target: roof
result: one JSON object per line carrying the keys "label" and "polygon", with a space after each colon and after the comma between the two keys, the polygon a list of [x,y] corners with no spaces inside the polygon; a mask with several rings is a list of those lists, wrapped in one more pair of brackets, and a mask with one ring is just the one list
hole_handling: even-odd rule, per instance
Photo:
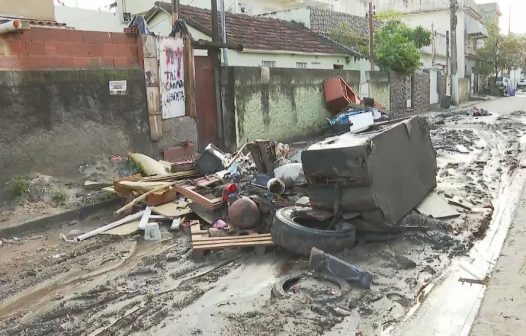
{"label": "roof", "polygon": [[0,18],[0,23],[6,22],[10,20],[19,19],[22,21],[24,21],[28,22],[31,26],[39,26],[48,27],[61,28],[66,26],[66,23],[60,23],[54,20],[50,20],[36,19],[21,17],[13,17],[3,16],[1,17]]}
{"label": "roof", "polygon": [[[230,13],[226,12],[226,20],[227,42],[241,44],[245,50],[249,49],[275,51],[284,51],[314,53],[333,54],[359,55],[357,52],[338,43],[316,33],[301,24],[270,18]],[[210,36],[212,35],[211,26],[211,10],[180,5],[180,17],[190,26]],[[171,13],[172,4],[161,2],[156,2],[155,6],[144,15],[148,22],[160,11]]]}
{"label": "roof", "polygon": [[[364,37],[368,37],[369,30],[368,25],[368,19],[364,17],[338,12],[332,10],[309,7],[310,11],[310,27],[313,31],[326,36],[329,36],[332,32],[340,27],[342,23],[347,24],[350,29],[356,33]],[[374,24],[375,28],[379,28],[382,24],[382,22],[378,20],[374,20]]]}

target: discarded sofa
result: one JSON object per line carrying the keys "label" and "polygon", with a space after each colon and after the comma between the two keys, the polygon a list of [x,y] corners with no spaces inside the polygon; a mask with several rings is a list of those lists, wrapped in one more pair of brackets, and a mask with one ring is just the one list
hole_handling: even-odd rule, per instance
{"label": "discarded sofa", "polygon": [[397,123],[384,126],[380,129],[366,133],[354,134],[349,133],[326,139],[311,146],[303,152],[301,158],[308,187],[308,192],[312,207],[343,213],[355,212],[361,215],[353,221],[358,230],[377,231],[388,230],[395,227],[400,220],[423,200],[428,193],[436,187],[436,153],[433,147],[427,126],[420,117],[413,117]]}

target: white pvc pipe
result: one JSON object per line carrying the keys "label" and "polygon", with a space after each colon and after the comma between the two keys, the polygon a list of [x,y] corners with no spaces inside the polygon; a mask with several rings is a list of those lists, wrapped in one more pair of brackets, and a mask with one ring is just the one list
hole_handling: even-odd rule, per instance
{"label": "white pvc pipe", "polygon": [[18,30],[22,28],[22,24],[21,20],[17,19],[15,20],[13,20],[0,24],[0,34]]}
{"label": "white pvc pipe", "polygon": [[99,228],[84,234],[78,236],[74,239],[78,242],[89,238],[103,232],[107,231],[116,227],[137,219],[142,217],[144,211],[141,211],[134,214],[128,216],[116,221]]}

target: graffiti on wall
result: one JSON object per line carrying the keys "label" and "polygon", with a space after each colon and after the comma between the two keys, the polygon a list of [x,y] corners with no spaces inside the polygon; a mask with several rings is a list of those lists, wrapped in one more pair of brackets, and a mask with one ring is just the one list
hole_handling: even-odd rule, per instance
{"label": "graffiti on wall", "polygon": [[177,117],[185,116],[185,102],[184,79],[183,44],[183,38],[160,38],[159,43],[160,56],[159,71],[161,99],[161,109],[163,119],[167,119]]}

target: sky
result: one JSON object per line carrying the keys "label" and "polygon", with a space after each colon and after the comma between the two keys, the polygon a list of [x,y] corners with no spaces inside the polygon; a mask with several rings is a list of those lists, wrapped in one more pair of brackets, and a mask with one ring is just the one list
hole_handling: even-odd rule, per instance
{"label": "sky", "polygon": [[[502,15],[500,19],[501,33],[508,34],[508,27],[510,20],[510,7],[511,9],[511,32],[519,34],[526,34],[526,20],[524,16],[526,12],[526,0],[496,0],[499,3]],[[108,5],[115,0],[61,0],[68,6],[95,9],[108,10]],[[481,3],[494,2],[494,0],[475,0],[476,3]],[[56,3],[60,0],[55,0]]]}
{"label": "sky", "polygon": [[[502,14],[500,21],[500,29],[502,33],[507,34],[510,20],[510,7],[511,9],[511,29],[512,33],[521,34],[526,34],[526,20],[524,19],[524,15],[526,12],[526,0],[497,0],[501,10]],[[475,0],[476,3],[480,3],[495,2],[490,0]]]}

